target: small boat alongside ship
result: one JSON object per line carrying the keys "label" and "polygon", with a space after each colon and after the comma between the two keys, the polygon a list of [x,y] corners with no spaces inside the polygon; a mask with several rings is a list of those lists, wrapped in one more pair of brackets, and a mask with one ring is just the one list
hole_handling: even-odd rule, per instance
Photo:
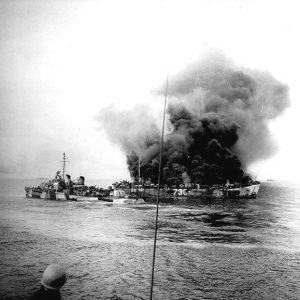
{"label": "small boat alongside ship", "polygon": [[137,194],[133,194],[127,193],[123,190],[121,189],[115,189],[110,192],[109,197],[99,197],[99,200],[110,202],[117,204],[141,204],[145,203],[144,199],[140,197],[137,196]]}

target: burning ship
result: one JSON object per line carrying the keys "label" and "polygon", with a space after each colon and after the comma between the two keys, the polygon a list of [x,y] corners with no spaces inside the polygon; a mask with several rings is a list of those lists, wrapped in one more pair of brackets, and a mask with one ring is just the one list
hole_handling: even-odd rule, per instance
{"label": "burning ship", "polygon": [[[252,179],[246,170],[255,161],[266,158],[273,154],[275,148],[267,123],[282,113],[289,104],[288,88],[273,77],[270,73],[248,69],[238,66],[222,55],[216,53],[200,61],[193,63],[177,74],[169,78],[166,95],[164,86],[157,90],[158,96],[165,96],[168,100],[166,112],[166,129],[162,151],[161,164],[162,172],[161,177],[162,197],[169,197],[256,198],[261,183]],[[161,133],[160,119],[155,114],[155,102],[148,106],[144,104],[137,105],[133,110],[122,111],[115,107],[108,107],[100,112],[99,121],[113,144],[118,144],[126,156],[128,168],[131,178],[140,187],[131,189],[147,195],[155,195],[155,185],[158,181],[158,174],[160,157]]]}
{"label": "burning ship", "polygon": [[[237,183],[231,184],[228,182],[225,184],[203,185],[195,184],[172,186],[164,185],[160,190],[160,198],[167,200],[178,199],[178,198],[182,199],[186,198],[191,199],[254,199],[256,198],[260,187],[260,182],[258,181],[249,180],[247,183]],[[141,199],[149,200],[151,201],[157,197],[157,184],[139,184],[135,185],[125,181],[118,183],[114,183],[114,192],[119,191],[125,194],[137,197]]]}

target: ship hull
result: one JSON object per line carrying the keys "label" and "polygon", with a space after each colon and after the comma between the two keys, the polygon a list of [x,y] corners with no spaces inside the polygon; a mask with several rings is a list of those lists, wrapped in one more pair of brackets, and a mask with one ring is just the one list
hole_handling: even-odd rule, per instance
{"label": "ship hull", "polygon": [[29,198],[35,198],[40,199],[41,197],[42,191],[40,190],[38,190],[31,188],[27,189],[26,190],[26,197]]}
{"label": "ship hull", "polygon": [[[160,189],[160,198],[165,200],[180,199],[243,199],[254,199],[257,195],[260,187],[260,183],[256,183],[245,186],[233,186],[229,187],[224,185],[217,187],[209,187],[201,188],[201,187],[194,189],[189,188],[177,189]],[[151,200],[157,197],[157,188],[144,188],[138,190],[139,193],[143,198]],[[137,192],[137,190],[131,190],[131,192]]]}
{"label": "ship hull", "polygon": [[56,200],[56,195],[55,191],[51,190],[47,191],[43,191],[40,198],[43,199]]}
{"label": "ship hull", "polygon": [[67,193],[61,192],[55,192],[56,198],[55,200],[62,201],[68,201],[69,199],[69,195]]}
{"label": "ship hull", "polygon": [[257,195],[260,187],[260,184],[254,184],[249,186],[230,188],[225,188],[227,187],[222,188],[200,189],[196,189],[187,191],[187,193],[186,197],[190,198],[195,197],[211,198],[222,199],[252,199],[256,198]]}
{"label": "ship hull", "polygon": [[34,188],[27,187],[25,188],[26,192],[26,197],[29,198],[33,198],[49,200],[63,201],[67,201],[69,200],[69,196],[67,193],[61,192],[57,192],[53,190],[45,191],[44,191]]}

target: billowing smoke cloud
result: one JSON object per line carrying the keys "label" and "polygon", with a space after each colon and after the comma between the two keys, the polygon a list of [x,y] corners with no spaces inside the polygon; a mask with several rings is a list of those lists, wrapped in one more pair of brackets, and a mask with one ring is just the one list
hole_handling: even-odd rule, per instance
{"label": "billowing smoke cloud", "polygon": [[[172,185],[186,184],[191,182],[205,184],[223,183],[228,180],[232,182],[241,182],[249,179],[244,172],[248,165],[256,160],[268,157],[273,154],[276,148],[267,126],[268,122],[282,113],[289,103],[287,86],[279,82],[267,72],[256,71],[237,66],[223,56],[215,54],[201,61],[196,62],[190,65],[183,71],[169,79],[167,119],[168,132],[166,136],[163,152],[163,182]],[[138,165],[140,160],[142,179],[157,182],[160,133],[159,127],[147,108],[141,106],[132,111],[122,112],[109,108],[101,112],[100,119],[102,123],[112,141],[120,144],[126,155],[129,169],[131,175],[135,180],[138,175]],[[157,92],[163,96],[164,86]]]}

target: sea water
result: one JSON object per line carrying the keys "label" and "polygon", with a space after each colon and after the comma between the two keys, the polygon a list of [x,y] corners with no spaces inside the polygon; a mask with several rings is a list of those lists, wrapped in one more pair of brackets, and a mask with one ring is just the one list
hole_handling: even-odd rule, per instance
{"label": "sea water", "polygon": [[[262,183],[257,199],[239,200],[179,200],[160,204],[158,238],[155,266],[153,299],[300,299],[300,185],[274,181]],[[24,180],[2,180],[0,182],[1,191],[0,206],[0,299],[26,299],[39,287],[42,274],[45,268],[52,263],[62,264],[67,269],[68,279],[61,291],[62,299],[149,299],[155,222],[155,206],[153,202],[137,206],[95,202],[58,202],[49,200],[25,198],[24,186],[39,182]],[[102,185],[100,180],[89,183]]]}

